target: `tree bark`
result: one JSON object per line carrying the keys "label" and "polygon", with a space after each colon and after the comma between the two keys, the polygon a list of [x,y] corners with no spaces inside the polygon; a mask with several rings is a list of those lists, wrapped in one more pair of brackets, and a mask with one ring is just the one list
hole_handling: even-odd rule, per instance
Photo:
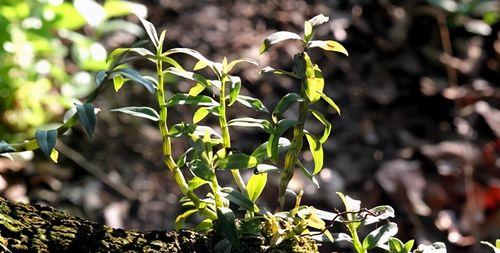
{"label": "tree bark", "polygon": [[[0,252],[128,252],[214,252],[214,247],[220,239],[213,235],[206,235],[187,230],[176,232],[155,231],[143,232],[132,230],[114,229],[107,226],[72,216],[48,206],[32,205],[13,202],[0,198]],[[302,240],[291,240],[282,247],[274,249],[268,249],[268,252],[317,252],[317,245],[309,239]],[[262,252],[264,241],[254,239],[245,241],[241,252]]]}

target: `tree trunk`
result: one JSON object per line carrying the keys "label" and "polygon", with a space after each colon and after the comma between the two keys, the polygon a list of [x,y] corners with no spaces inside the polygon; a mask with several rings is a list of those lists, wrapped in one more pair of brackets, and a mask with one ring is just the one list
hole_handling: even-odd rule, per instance
{"label": "tree trunk", "polygon": [[[218,240],[214,236],[201,234],[187,230],[176,232],[167,232],[161,231],[143,232],[131,230],[115,229],[93,222],[72,216],[48,206],[31,205],[13,202],[0,198],[0,252],[213,252],[214,245]],[[271,252],[300,252],[305,249],[309,252],[317,250],[316,244],[310,241],[298,240],[287,243],[286,249],[281,248]],[[254,240],[246,240],[248,245],[244,245],[243,252],[262,252],[263,240]]]}

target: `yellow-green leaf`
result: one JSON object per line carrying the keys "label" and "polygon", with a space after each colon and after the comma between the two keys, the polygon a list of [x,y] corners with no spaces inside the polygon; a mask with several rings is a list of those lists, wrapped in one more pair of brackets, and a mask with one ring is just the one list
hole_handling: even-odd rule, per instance
{"label": "yellow-green leaf", "polygon": [[338,42],[331,40],[324,41],[318,40],[313,40],[315,41],[311,41],[308,46],[310,48],[318,47],[326,51],[332,51],[341,53],[347,56],[348,56],[348,53],[344,46],[342,45]]}
{"label": "yellow-green leaf", "polygon": [[118,92],[121,88],[125,82],[124,78],[121,75],[117,75],[113,77],[113,82],[115,91]]}
{"label": "yellow-green leaf", "polygon": [[307,132],[305,132],[306,137],[309,144],[310,150],[312,154],[315,166],[314,165],[313,175],[315,175],[319,173],[323,167],[323,159],[324,157],[322,145],[318,139],[314,136]]}
{"label": "yellow-green leaf", "polygon": [[304,53],[304,58],[306,65],[305,76],[306,74],[305,87],[305,91],[308,98],[311,103],[318,101],[322,97],[317,93],[323,91],[324,85],[324,78],[321,70],[318,65],[313,65],[309,56]]}
{"label": "yellow-green leaf", "polygon": [[52,149],[50,156],[50,158],[53,162],[58,163],[59,152],[55,149]]}
{"label": "yellow-green leaf", "polygon": [[250,200],[254,201],[255,202],[262,192],[266,184],[267,180],[267,173],[263,173],[259,174],[253,174],[250,178],[247,184],[247,189]]}
{"label": "yellow-green leaf", "polygon": [[193,123],[195,124],[199,122],[205,118],[209,113],[209,109],[205,107],[201,107],[194,113],[193,118]]}

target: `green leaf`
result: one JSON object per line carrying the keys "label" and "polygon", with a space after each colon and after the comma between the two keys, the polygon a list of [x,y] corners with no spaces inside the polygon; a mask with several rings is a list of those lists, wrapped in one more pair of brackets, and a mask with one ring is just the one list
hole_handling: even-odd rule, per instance
{"label": "green leaf", "polygon": [[258,163],[257,159],[254,157],[244,154],[231,154],[218,161],[218,168],[221,169],[244,169],[251,168],[255,167]]}
{"label": "green leaf", "polygon": [[305,21],[304,26],[304,37],[306,42],[310,41],[313,35],[313,26],[310,21]]}
{"label": "green leaf", "polygon": [[205,118],[210,112],[208,108],[206,107],[201,107],[197,110],[196,110],[193,116],[193,123],[195,124],[199,122]]}
{"label": "green leaf", "polygon": [[247,117],[242,117],[244,118],[237,118],[232,120],[228,122],[228,126],[243,127],[259,128],[269,133],[272,131],[270,122],[266,120]]}
{"label": "green leaf", "polygon": [[249,96],[239,95],[238,95],[236,99],[239,103],[249,108],[251,108],[257,111],[268,113],[268,111],[267,109],[259,99],[250,97]]}
{"label": "green leaf", "polygon": [[272,161],[276,162],[278,157],[278,145],[280,137],[289,129],[295,126],[300,123],[299,121],[290,119],[281,119],[276,125],[274,129],[274,130],[270,136],[268,143],[271,145],[267,145],[267,153],[269,157],[270,157]]}
{"label": "green leaf", "polygon": [[163,71],[164,75],[166,73],[170,74],[184,78],[190,80],[195,81],[200,84],[204,86],[206,88],[210,86],[211,85],[208,80],[201,75],[196,73],[178,69],[174,67],[170,67]]}
{"label": "green leaf", "polygon": [[212,179],[215,175],[213,171],[211,169],[209,165],[200,159],[196,159],[192,161],[187,163],[188,168],[190,169],[194,176],[195,176],[207,181],[211,181]]}
{"label": "green leaf", "polygon": [[283,112],[287,110],[290,106],[296,102],[303,102],[303,100],[300,95],[299,95],[295,93],[290,93],[286,95],[278,102],[278,103],[272,113],[272,121],[276,123]]}
{"label": "green leaf", "polygon": [[398,229],[396,223],[390,222],[376,229],[371,232],[364,238],[363,243],[363,248],[368,249],[372,249],[386,243],[389,239],[389,238],[393,236],[397,233]]}
{"label": "green leaf", "polygon": [[278,69],[275,69],[269,66],[266,67],[260,70],[259,74],[263,74],[270,73],[278,75],[286,75],[299,79],[301,78],[295,73],[282,70]]}
{"label": "green leaf", "polygon": [[115,112],[119,112],[127,114],[132,116],[139,117],[147,119],[154,121],[158,121],[160,118],[159,114],[153,108],[147,107],[122,107],[124,108],[119,108],[110,110],[110,111]]}
{"label": "green leaf", "polygon": [[230,190],[224,197],[228,199],[231,202],[237,205],[245,210],[252,211],[256,210],[255,209],[255,207],[254,203],[240,192],[235,190]]}
{"label": "green leaf", "polygon": [[259,174],[273,172],[278,172],[281,170],[277,167],[272,165],[266,164],[258,164],[255,169],[254,172],[254,174]]}
{"label": "green leaf", "polygon": [[235,76],[230,76],[230,82],[229,97],[229,101],[228,106],[231,106],[236,100],[239,95],[241,88],[241,80],[239,77]]}
{"label": "green leaf", "polygon": [[98,71],[95,76],[95,81],[97,86],[98,86],[102,85],[104,81],[107,76],[107,75],[106,71],[102,70],[100,71]]}
{"label": "green leaf", "polygon": [[220,104],[210,97],[204,95],[190,96],[189,94],[185,94],[177,93],[179,94],[174,94],[167,102],[166,106],[171,107],[177,105],[188,105],[207,106],[217,106]]}
{"label": "green leaf", "polygon": [[325,143],[330,135],[332,126],[324,116],[323,114],[318,111],[310,109],[310,111],[316,119],[322,123],[325,127],[324,132],[322,136],[319,141],[321,144]]}
{"label": "green leaf", "polygon": [[190,190],[194,190],[204,185],[209,183],[209,181],[207,181],[198,177],[194,177],[188,181],[188,187]]}
{"label": "green leaf", "polygon": [[[269,159],[269,156],[267,152],[267,146],[269,142],[265,142],[255,149],[251,155],[251,156],[256,158],[259,162],[259,163],[268,159]],[[278,154],[282,154],[288,150],[291,144],[291,142],[286,138],[279,138],[278,143]]]}
{"label": "green leaf", "polygon": [[176,217],[175,224],[175,230],[178,231],[182,229],[183,229],[185,220],[190,217],[190,216],[198,211],[197,209],[190,209],[181,214]]}
{"label": "green leaf", "polygon": [[193,228],[193,230],[197,232],[201,232],[206,231],[212,228],[213,227],[213,223],[211,219],[205,219]]}
{"label": "green leaf", "polygon": [[155,28],[153,24],[146,20],[140,17],[139,18],[145,29],[151,41],[156,48],[160,47],[159,46],[159,39]]}
{"label": "green leaf", "polygon": [[154,94],[155,92],[155,88],[153,83],[147,79],[140,75],[140,73],[135,70],[126,68],[122,69],[119,69],[114,72],[116,72],[133,81],[144,86],[150,93]]}
{"label": "green leaf", "polygon": [[[494,253],[500,253],[500,247],[498,246],[496,246],[489,242],[485,241],[481,241],[481,244],[489,246],[492,250],[493,248]],[[497,244],[500,244],[498,243],[499,241],[497,238]]]}
{"label": "green leaf", "polygon": [[235,216],[231,209],[223,207],[219,207],[221,208],[217,208],[217,224],[221,231],[224,235],[231,243],[234,248],[238,249],[240,248],[240,244],[238,236],[238,232],[236,227],[236,223]]}
{"label": "green leaf", "polygon": [[345,196],[344,194],[340,192],[336,192],[336,193],[341,199],[345,207],[346,211],[351,212],[358,212],[361,208],[361,201],[354,199],[350,198],[349,196]]}
{"label": "green leaf", "polygon": [[163,46],[166,35],[166,30],[163,30],[160,35],[158,45],[159,43],[158,50],[160,52],[164,51],[163,50]]}
{"label": "green leaf", "polygon": [[403,245],[402,241],[397,238],[393,237],[389,238],[388,247],[389,245],[389,251],[392,253],[405,253],[404,245]]}
{"label": "green leaf", "polygon": [[113,78],[114,88],[117,93],[121,88],[125,82],[124,78],[120,75],[115,75]]}
{"label": "green leaf", "polygon": [[309,172],[309,170],[307,170],[300,160],[297,160],[297,164],[301,170],[304,176],[313,182],[314,185],[318,188],[319,188],[319,184],[314,175]]}
{"label": "green leaf", "polygon": [[326,51],[332,51],[341,53],[347,56],[348,56],[348,51],[339,43],[335,41],[331,40],[324,41],[320,40],[312,40],[314,41],[310,41],[308,45],[309,48],[313,48],[318,47]]}
{"label": "green leaf", "polygon": [[5,153],[15,152],[17,150],[11,146],[6,142],[2,140],[1,142],[0,140],[0,154]]}
{"label": "green leaf", "polygon": [[315,166],[314,165],[313,175],[315,175],[319,173],[323,167],[323,159],[324,157],[322,145],[320,141],[314,136],[310,134],[307,132],[305,132],[306,137],[309,144],[310,150],[312,154]]}
{"label": "green leaf", "polygon": [[94,106],[90,103],[86,103],[84,104],[76,104],[76,108],[78,117],[80,122],[84,127],[89,137],[93,137],[94,132],[96,123],[95,112]]}
{"label": "green leaf", "polygon": [[266,184],[267,180],[267,173],[264,173],[260,174],[254,174],[252,175],[247,183],[247,190],[250,200],[254,201],[255,202],[262,192]]}
{"label": "green leaf", "polygon": [[187,158],[188,154],[189,154],[194,151],[194,148],[190,147],[192,148],[189,148],[178,158],[177,163],[177,167],[181,168],[184,167],[187,161]]}
{"label": "green leaf", "polygon": [[324,87],[324,78],[321,70],[318,65],[313,65],[309,56],[304,52],[304,58],[306,65],[306,69],[305,74],[306,78],[305,83],[305,92],[310,102],[313,103],[319,100],[320,96],[317,92],[322,92]]}
{"label": "green leaf", "polygon": [[265,52],[272,46],[283,41],[288,40],[302,40],[302,39],[298,34],[286,31],[280,31],[272,34],[267,37],[263,42],[260,47],[260,54],[264,53]]}
{"label": "green leaf", "polygon": [[43,130],[37,129],[35,133],[35,138],[41,151],[48,158],[49,158],[56,143],[57,135],[57,130],[53,129],[54,130]]}
{"label": "green leaf", "polygon": [[54,163],[58,163],[59,153],[55,148],[53,149],[52,150],[50,156],[50,158]]}
{"label": "green leaf", "polygon": [[222,76],[222,70],[220,66],[214,62],[210,60],[209,60],[200,53],[198,51],[188,48],[174,48],[169,50],[162,54],[162,56],[166,56],[168,55],[180,53],[189,55],[197,59],[197,60],[203,62],[199,64],[197,64],[197,68],[205,65],[210,67],[218,76]]}
{"label": "green leaf", "polygon": [[321,97],[324,100],[340,115],[341,115],[340,108],[338,107],[334,101],[325,94],[321,92],[317,92]]}
{"label": "green leaf", "polygon": [[410,240],[404,245],[405,253],[411,253],[411,250],[414,244],[414,240],[412,240],[414,239]]}
{"label": "green leaf", "polygon": [[191,87],[188,93],[191,96],[196,96],[198,95],[205,90],[206,86],[203,85],[199,83],[197,83],[192,87]]}
{"label": "green leaf", "polygon": [[238,64],[245,62],[258,66],[258,64],[254,59],[248,58],[241,58],[243,59],[234,60],[232,61],[223,68],[224,73],[228,73]]}

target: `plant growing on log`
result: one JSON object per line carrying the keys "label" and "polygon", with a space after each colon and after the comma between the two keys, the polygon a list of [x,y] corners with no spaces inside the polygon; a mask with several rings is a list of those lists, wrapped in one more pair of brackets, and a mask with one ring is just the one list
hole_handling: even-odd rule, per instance
{"label": "plant growing on log", "polygon": [[[268,251],[278,247],[296,252],[317,252],[317,245],[311,242],[311,238],[323,242],[345,241],[351,243],[357,252],[362,253],[377,247],[392,253],[410,253],[414,241],[404,243],[393,237],[397,232],[397,224],[385,220],[394,217],[394,210],[389,206],[381,206],[370,209],[361,209],[359,201],[339,193],[346,210],[331,212],[319,210],[311,206],[301,205],[302,191],[297,194],[293,208],[285,212],[285,192],[296,167],[315,183],[314,175],[320,172],[323,166],[323,145],[331,133],[331,124],[320,111],[312,109],[313,105],[322,99],[340,115],[340,108],[323,92],[324,80],[320,67],[313,63],[307,52],[311,47],[347,54],[346,49],[336,41],[313,40],[314,31],[317,26],[327,22],[328,18],[321,14],[305,22],[304,36],[289,32],[278,32],[269,36],[261,46],[261,54],[272,46],[284,40],[301,40],[304,44],[304,51],[294,56],[294,70],[290,72],[266,67],[261,72],[287,75],[300,81],[300,92],[286,94],[276,106],[270,116],[271,120],[245,117],[228,120],[226,112],[235,102],[265,114],[269,112],[259,99],[240,94],[242,79],[230,73],[240,63],[258,64],[255,60],[247,58],[229,61],[225,58],[220,62],[211,61],[195,50],[186,48],[163,49],[166,31],[158,34],[153,24],[143,19],[141,21],[153,46],[153,52],[142,46],[147,42],[139,42],[129,48],[116,48],[108,57],[109,69],[95,73],[97,87],[84,103],[75,105],[74,114],[57,129],[37,130],[34,138],[23,143],[9,144],[0,140],[0,153],[5,156],[12,152],[40,149],[44,155],[57,162],[58,153],[55,147],[57,137],[80,122],[91,138],[95,130],[96,110],[91,102],[112,82],[117,93],[125,83],[130,81],[143,86],[151,93],[156,95],[158,109],[137,106],[120,108],[112,110],[158,122],[158,127],[161,134],[163,158],[165,165],[172,174],[183,195],[180,201],[185,210],[175,221],[175,229],[183,229],[185,220],[195,213],[204,218],[193,230],[205,232],[213,231],[222,238],[215,246],[216,250],[227,252],[244,250],[240,238],[249,237],[265,240]],[[233,150],[229,127],[249,127],[261,129],[269,134],[269,140],[258,147],[250,154],[244,154]],[[281,211],[272,213],[257,205],[256,201],[266,185],[268,172],[280,171],[279,203]],[[191,123],[181,122],[171,126],[167,125],[168,109],[182,105],[198,106]],[[177,93],[167,97],[165,90],[165,79],[170,76],[191,80],[194,84],[188,93]],[[144,76],[127,65],[137,59],[147,59],[156,66],[156,77]],[[319,138],[304,129],[305,121],[310,114],[326,127]],[[315,164],[312,172],[306,169],[299,158],[305,136]],[[173,156],[171,138],[185,138],[191,143],[178,159]],[[219,170],[230,171],[238,189],[220,185],[216,177]],[[197,62],[192,71],[185,68],[171,56],[183,54],[196,58]],[[290,108],[293,103],[299,103],[299,119],[280,119],[283,112]],[[366,235],[361,242],[357,231],[362,227],[380,222],[385,223]],[[413,252],[443,252],[443,244],[437,243],[428,247],[420,246]],[[200,124],[208,116],[217,117],[220,133],[210,127]],[[349,233],[331,233],[335,222],[344,224]],[[238,170],[254,169],[254,173],[246,183]],[[293,128],[292,142],[284,137],[286,131]],[[198,71],[208,68],[212,76],[204,76]],[[198,189],[205,186],[210,190],[203,196]],[[284,153],[283,166],[278,158]]]}

